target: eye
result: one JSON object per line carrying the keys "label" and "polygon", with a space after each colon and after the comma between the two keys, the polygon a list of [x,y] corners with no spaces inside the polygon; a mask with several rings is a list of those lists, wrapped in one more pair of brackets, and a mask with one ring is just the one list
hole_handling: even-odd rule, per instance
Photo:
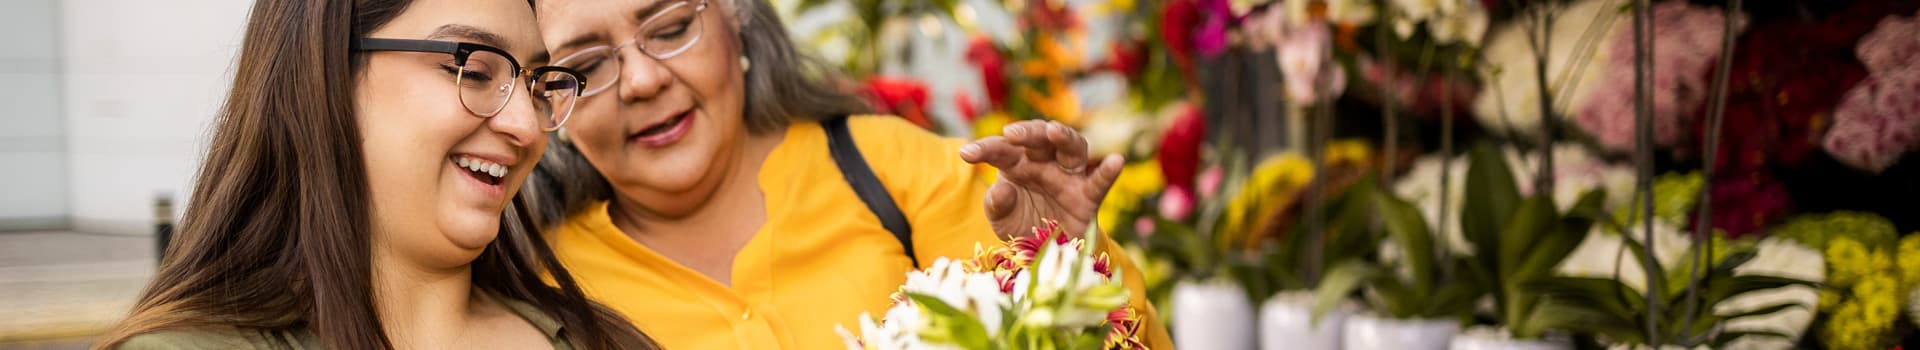
{"label": "eye", "polygon": [[674,40],[679,38],[687,33],[688,23],[683,19],[656,29],[649,36],[655,40]]}

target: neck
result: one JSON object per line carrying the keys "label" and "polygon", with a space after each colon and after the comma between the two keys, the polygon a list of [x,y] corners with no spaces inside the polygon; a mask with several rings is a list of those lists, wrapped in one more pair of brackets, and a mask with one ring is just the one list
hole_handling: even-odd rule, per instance
{"label": "neck", "polygon": [[464,335],[472,309],[481,300],[472,288],[471,269],[468,264],[452,268],[432,268],[395,254],[386,249],[376,248],[374,252],[372,282],[376,312],[385,333],[395,349],[426,349],[449,348]]}
{"label": "neck", "polygon": [[784,139],[785,131],[781,129],[760,135],[743,132],[739,146],[719,158],[724,160],[713,165],[725,167],[716,172],[713,187],[704,198],[695,201],[699,203],[684,215],[666,215],[650,210],[636,198],[616,195],[610,204],[608,211],[615,225],[630,236],[669,234],[687,234],[705,236],[719,228],[729,228],[742,224],[752,224],[743,226],[757,228],[764,220],[764,198],[760,192],[758,175],[767,157]]}

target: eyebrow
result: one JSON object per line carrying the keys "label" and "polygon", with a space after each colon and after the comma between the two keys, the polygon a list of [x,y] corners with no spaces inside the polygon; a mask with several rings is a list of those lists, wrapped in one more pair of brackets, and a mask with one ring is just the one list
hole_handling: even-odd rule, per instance
{"label": "eyebrow", "polygon": [[502,36],[480,28],[461,24],[447,24],[439,27],[428,36],[429,39],[460,38],[474,41],[476,43],[495,47],[509,52],[513,49]]}
{"label": "eyebrow", "polygon": [[[636,26],[641,22],[654,15],[665,7],[678,1],[662,0],[660,1],[655,1],[634,11],[631,17]],[[589,45],[598,40],[602,40],[601,35],[590,33],[577,36],[562,43],[555,47],[555,52],[572,48]]]}

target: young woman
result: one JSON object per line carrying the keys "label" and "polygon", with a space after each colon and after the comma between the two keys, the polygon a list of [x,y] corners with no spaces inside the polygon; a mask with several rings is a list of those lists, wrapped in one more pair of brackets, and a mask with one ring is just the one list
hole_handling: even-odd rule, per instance
{"label": "young woman", "polygon": [[228,348],[292,349],[471,348],[536,349],[651,349],[657,346],[615,313],[589,302],[543,243],[530,233],[516,193],[547,145],[545,133],[565,122],[580,91],[581,75],[565,69],[523,66],[544,53],[529,2],[518,0],[262,0],[254,4],[238,60],[234,86],[218,119],[179,236],[128,318],[107,335],[96,347],[125,349]]}
{"label": "young woman", "polygon": [[[1004,135],[972,142],[941,138],[892,117],[852,117],[865,105],[819,78],[829,74],[800,58],[769,3],[761,0],[540,0],[536,5],[542,35],[557,64],[586,74],[588,86],[573,122],[559,132],[565,142],[555,145],[534,179],[542,220],[559,228],[549,239],[590,296],[627,316],[670,348],[715,349],[822,349],[843,347],[834,325],[856,326],[861,312],[882,313],[908,270],[929,265],[938,257],[971,258],[975,244],[1028,233],[1044,218],[1059,220],[1065,230],[1077,235],[1093,222],[1093,213],[1122,167],[1120,157],[1089,158],[1086,142],[1070,128],[1046,122],[1016,123]],[[1146,298],[1139,273],[1123,253],[1107,245],[1134,295],[1132,302],[1148,326],[1136,340],[1165,349],[1167,338]],[[988,181],[997,167],[1000,181]]]}

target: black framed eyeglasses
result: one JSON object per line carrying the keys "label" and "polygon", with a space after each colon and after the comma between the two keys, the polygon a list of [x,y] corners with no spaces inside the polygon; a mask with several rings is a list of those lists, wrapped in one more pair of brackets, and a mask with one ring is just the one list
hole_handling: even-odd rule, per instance
{"label": "black framed eyeglasses", "polygon": [[699,42],[703,34],[700,16],[709,6],[708,1],[677,0],[665,5],[642,21],[628,41],[617,45],[604,45],[584,49],[557,60],[554,65],[573,68],[591,78],[595,85],[590,85],[583,96],[591,96],[605,91],[620,79],[621,51],[628,46],[636,46],[639,51],[656,60],[663,61],[683,53]]}
{"label": "black framed eyeglasses", "polygon": [[441,68],[454,79],[460,102],[473,114],[484,118],[493,117],[503,110],[514,94],[519,81],[525,80],[534,105],[543,118],[542,127],[548,131],[556,130],[566,121],[578,99],[583,95],[587,80],[584,75],[570,68],[554,66],[524,68],[506,51],[490,46],[473,43],[433,40],[374,38],[361,38],[353,45],[354,52],[395,51],[441,53],[453,55],[451,65],[443,64]]}

